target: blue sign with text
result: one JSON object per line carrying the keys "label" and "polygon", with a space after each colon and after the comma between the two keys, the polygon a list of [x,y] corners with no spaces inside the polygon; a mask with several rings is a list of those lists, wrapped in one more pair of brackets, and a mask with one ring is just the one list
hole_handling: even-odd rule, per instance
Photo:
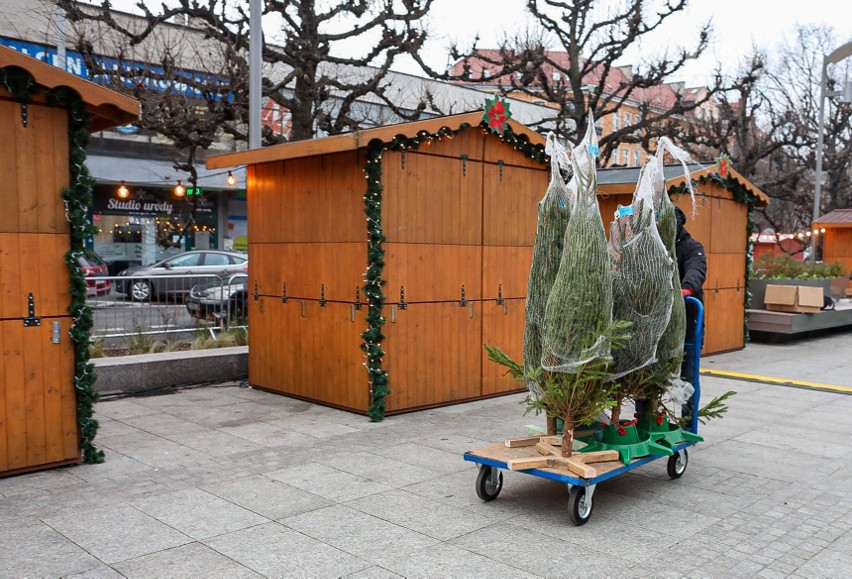
{"label": "blue sign with text", "polygon": [[[99,67],[109,73],[94,74],[89,68],[83,55],[78,52],[66,50],[65,70],[74,75],[102,85],[112,85],[119,83],[130,88],[141,84],[154,91],[178,93],[188,97],[200,99],[210,94],[197,87],[203,86],[224,87],[228,83],[220,77],[182,69],[175,70],[171,78],[163,78],[165,71],[162,67],[134,61],[120,61],[114,58],[99,56],[94,57]],[[0,44],[37,59],[55,66],[59,64],[58,51],[55,47],[24,41],[0,37]],[[214,97],[217,101],[222,96],[218,95]]]}

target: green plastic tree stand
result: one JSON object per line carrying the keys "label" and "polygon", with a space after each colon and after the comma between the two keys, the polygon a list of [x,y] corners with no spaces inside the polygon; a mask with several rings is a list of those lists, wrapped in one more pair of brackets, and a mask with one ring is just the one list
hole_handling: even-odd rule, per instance
{"label": "green plastic tree stand", "polygon": [[620,461],[627,466],[632,460],[651,455],[665,455],[670,456],[674,454],[673,450],[667,446],[658,443],[652,440],[647,432],[639,429],[634,421],[622,421],[620,426],[606,425],[602,430],[601,440],[592,442],[578,452],[589,452],[605,450],[618,450]]}
{"label": "green plastic tree stand", "polygon": [[678,444],[685,442],[704,442],[703,437],[685,430],[678,426],[670,423],[665,413],[659,414],[652,414],[640,413],[637,425],[640,430],[646,431],[649,435],[651,440],[657,443],[673,448]]}

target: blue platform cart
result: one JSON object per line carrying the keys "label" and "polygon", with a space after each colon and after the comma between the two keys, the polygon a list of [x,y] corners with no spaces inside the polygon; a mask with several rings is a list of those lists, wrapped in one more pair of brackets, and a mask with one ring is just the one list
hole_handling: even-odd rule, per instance
{"label": "blue platform cart", "polygon": [[[626,465],[614,460],[595,464],[595,476],[588,478],[566,474],[566,470],[554,468],[534,468],[514,471],[564,483],[569,487],[569,517],[572,523],[578,526],[585,524],[592,514],[594,492],[598,484],[648,463],[668,457],[667,472],[672,479],[679,479],[684,473],[688,464],[688,447],[694,445],[695,441],[684,441],[673,446],[671,456],[661,454],[635,459]],[[502,488],[503,479],[502,470],[509,469],[509,460],[534,456],[538,453],[533,447],[511,447],[503,443],[497,443],[486,447],[469,451],[464,454],[464,460],[478,464],[476,491],[480,499],[487,502],[496,499]],[[683,409],[683,415],[690,418],[684,430],[697,435],[700,394],[699,368],[703,336],[703,308],[700,300],[687,296],[686,300],[688,311],[695,312],[696,328],[692,337],[685,342],[682,376],[694,385],[694,393]]]}

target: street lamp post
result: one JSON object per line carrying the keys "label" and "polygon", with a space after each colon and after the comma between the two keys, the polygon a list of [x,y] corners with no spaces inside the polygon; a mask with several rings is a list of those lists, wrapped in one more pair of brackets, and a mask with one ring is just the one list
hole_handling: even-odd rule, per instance
{"label": "street lamp post", "polygon": [[[813,209],[813,222],[820,218],[820,210],[822,179],[822,171],[824,144],[824,114],[826,97],[843,96],[844,102],[852,102],[852,82],[847,83],[845,91],[827,91],[827,68],[828,64],[836,63],[852,55],[852,41],[835,50],[830,54],[824,57],[822,66],[820,91],[818,133],[815,174],[815,183]],[[811,250],[810,261],[814,262],[816,258],[817,235],[811,235]]]}
{"label": "street lamp post", "polygon": [[249,53],[249,100],[248,149],[256,149],[261,147],[261,107],[262,101],[261,97],[262,81],[262,51],[263,47],[261,26],[263,5],[262,0],[250,0]]}

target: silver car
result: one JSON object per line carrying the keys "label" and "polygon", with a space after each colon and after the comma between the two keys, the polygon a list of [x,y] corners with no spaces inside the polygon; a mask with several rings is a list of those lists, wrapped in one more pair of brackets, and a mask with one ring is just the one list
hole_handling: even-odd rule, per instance
{"label": "silver car", "polygon": [[237,252],[214,250],[194,250],[181,253],[151,265],[134,267],[121,271],[115,285],[116,291],[127,295],[135,301],[147,301],[154,298],[182,297],[194,286],[206,280],[210,281],[219,278],[226,279],[235,274],[244,274],[248,268],[248,259],[246,254]]}

